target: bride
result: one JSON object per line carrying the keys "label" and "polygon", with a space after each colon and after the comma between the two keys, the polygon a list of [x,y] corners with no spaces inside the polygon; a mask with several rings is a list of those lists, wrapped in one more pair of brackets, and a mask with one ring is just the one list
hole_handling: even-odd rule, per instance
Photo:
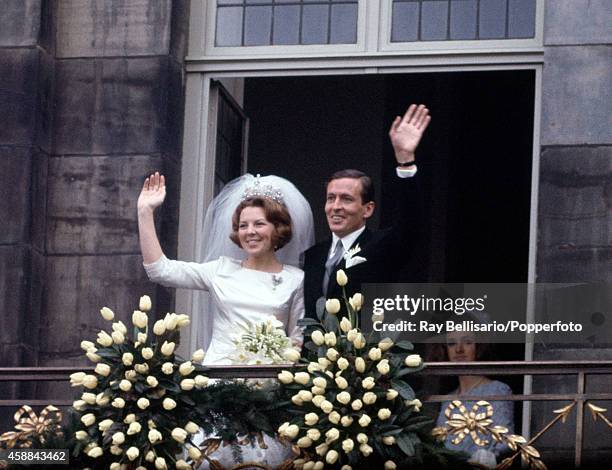
{"label": "bride", "polygon": [[154,226],[154,210],[162,204],[166,196],[165,177],[157,172],[146,179],[138,200],[138,221],[141,250],[145,269],[150,280],[168,287],[207,290],[212,298],[211,311],[205,313],[203,321],[209,325],[195,325],[196,329],[212,325],[212,336],[203,364],[232,364],[230,357],[235,349],[231,334],[241,324],[260,324],[273,317],[282,322],[294,345],[301,346],[302,339],[301,330],[296,324],[304,315],[303,284],[304,272],[297,267],[302,253],[314,243],[314,236],[312,214],[309,204],[293,184],[282,178],[274,176],[257,177],[247,174],[227,184],[208,209],[204,225],[204,263],[170,260],[163,253]]}
{"label": "bride", "polygon": [[[145,269],[150,280],[168,287],[208,290],[212,301],[203,318],[207,325],[194,325],[200,331],[212,323],[212,338],[203,363],[210,365],[230,364],[235,348],[231,335],[239,324],[260,324],[274,317],[281,322],[294,345],[299,347],[302,343],[302,333],[297,323],[304,315],[303,285],[304,273],[298,266],[302,253],[315,242],[311,207],[298,190],[288,181],[275,176],[257,177],[247,174],[227,184],[209,206],[204,225],[204,263],[170,260],[163,253],[154,227],[154,210],[163,203],[166,193],[164,176],[156,173],[146,178],[138,200],[138,221],[141,250]],[[264,436],[268,450],[242,447],[242,460],[248,462],[265,462],[273,469],[291,455],[291,450],[279,442]],[[210,456],[225,466],[236,465],[230,447],[221,447]],[[208,468],[206,460],[200,468]],[[196,331],[196,338],[203,336]]]}

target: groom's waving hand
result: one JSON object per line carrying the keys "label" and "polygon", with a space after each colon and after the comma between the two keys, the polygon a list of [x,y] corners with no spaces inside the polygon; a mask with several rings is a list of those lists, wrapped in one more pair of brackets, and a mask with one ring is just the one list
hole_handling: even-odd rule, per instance
{"label": "groom's waving hand", "polygon": [[395,281],[393,274],[413,257],[419,250],[422,205],[415,161],[415,151],[431,119],[428,108],[412,104],[403,117],[397,116],[391,125],[389,135],[397,163],[396,171],[400,184],[400,194],[395,199],[393,226],[383,230],[371,230],[366,227],[367,220],[375,211],[374,188],[371,178],[359,170],[348,169],[336,172],[328,180],[326,190],[325,215],[331,232],[331,237],[306,251],[304,268],[306,316],[316,317],[317,304],[321,310],[323,303],[320,299],[343,297],[336,279],[338,269],[345,269],[348,276],[347,292],[349,296],[361,291],[362,283],[382,283]]}

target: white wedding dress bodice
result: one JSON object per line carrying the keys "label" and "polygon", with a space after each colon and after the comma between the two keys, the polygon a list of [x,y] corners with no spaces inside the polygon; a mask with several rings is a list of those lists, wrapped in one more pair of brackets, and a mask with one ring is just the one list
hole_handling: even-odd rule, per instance
{"label": "white wedding dress bodice", "polygon": [[284,265],[281,272],[275,274],[244,268],[239,260],[222,256],[217,260],[205,263],[186,262],[171,260],[163,255],[157,262],[144,266],[150,280],[168,287],[205,290],[209,291],[217,307],[216,315],[212,318],[205,317],[205,321],[213,321],[211,342],[207,350],[203,364],[227,365],[233,362],[228,358],[234,351],[233,335],[239,331],[238,325],[248,323],[261,323],[273,316],[284,324],[287,334],[295,344],[302,344],[302,333],[297,321],[304,316],[303,286],[304,272],[292,266]]}

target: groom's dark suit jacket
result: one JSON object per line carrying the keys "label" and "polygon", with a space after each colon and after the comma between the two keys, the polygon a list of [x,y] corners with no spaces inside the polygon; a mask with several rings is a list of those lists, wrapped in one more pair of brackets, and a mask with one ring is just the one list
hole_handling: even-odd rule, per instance
{"label": "groom's dark suit jacket", "polygon": [[[394,199],[393,222],[391,227],[380,230],[365,229],[352,246],[360,245],[361,251],[355,255],[363,257],[367,260],[347,269],[343,258],[330,277],[327,292],[323,294],[322,287],[325,267],[332,241],[331,235],[327,240],[315,245],[306,251],[304,264],[305,278],[304,288],[306,317],[316,318],[316,302],[321,297],[342,299],[342,291],[336,280],[337,269],[344,269],[349,279],[346,289],[348,297],[360,291],[363,283],[409,282],[423,282],[423,263],[419,251],[422,245],[422,194],[417,176],[416,177],[396,180],[397,189]],[[410,279],[398,279],[396,274],[406,266],[410,267]]]}

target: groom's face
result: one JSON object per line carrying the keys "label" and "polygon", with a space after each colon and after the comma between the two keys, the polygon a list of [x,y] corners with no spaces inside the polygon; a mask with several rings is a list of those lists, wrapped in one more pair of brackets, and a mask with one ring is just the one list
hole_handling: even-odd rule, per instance
{"label": "groom's face", "polygon": [[374,202],[363,203],[361,194],[362,188],[362,184],[360,180],[355,178],[339,178],[329,182],[327,189],[325,211],[329,227],[331,231],[341,238],[360,228],[365,225],[367,219],[372,215],[374,208]]}

